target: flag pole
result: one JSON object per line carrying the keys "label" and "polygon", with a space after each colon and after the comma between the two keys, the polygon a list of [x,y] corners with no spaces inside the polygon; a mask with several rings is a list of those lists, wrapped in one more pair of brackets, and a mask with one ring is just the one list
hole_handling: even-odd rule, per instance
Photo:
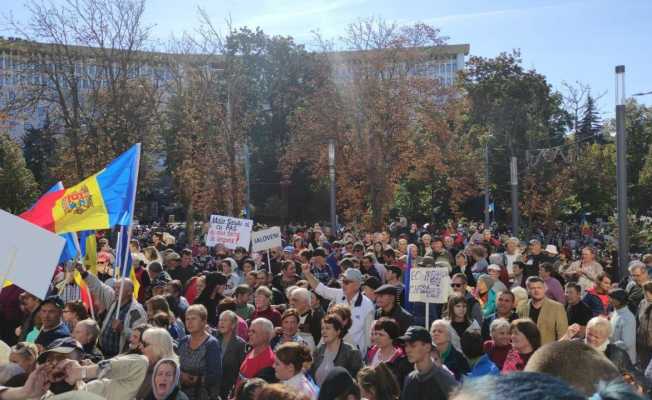
{"label": "flag pole", "polygon": [[[135,201],[138,184],[138,179],[141,151],[141,144],[137,143],[137,154],[135,163],[135,167],[133,179],[134,183],[132,196],[130,206],[131,206],[129,220],[126,231],[127,235],[127,251],[129,251],[129,244],[131,237],[131,230],[133,222],[133,215],[135,207]],[[125,278],[126,278],[126,264],[128,257],[126,256],[120,258],[120,272],[121,274],[120,291],[118,295],[118,302],[116,306],[115,320],[119,320],[119,315],[121,304]],[[122,226],[119,232],[119,243],[121,243],[121,235],[123,231]]]}
{"label": "flag pole", "polygon": [[[72,232],[71,234],[73,241],[77,254],[74,260],[74,265],[80,262],[81,258],[81,249],[79,241],[76,232]],[[94,320],[95,318],[94,307],[92,295],[87,285],[85,285],[85,289],[87,293],[89,301],[89,305],[91,316]],[[74,273],[78,273],[75,269],[73,272],[73,281],[74,279]],[[84,290],[84,287],[79,289]]]}

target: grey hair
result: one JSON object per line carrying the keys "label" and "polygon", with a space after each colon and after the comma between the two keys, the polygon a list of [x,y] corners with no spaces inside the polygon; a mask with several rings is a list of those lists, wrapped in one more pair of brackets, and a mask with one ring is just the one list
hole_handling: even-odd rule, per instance
{"label": "grey hair", "polygon": [[149,343],[153,349],[154,355],[158,357],[159,360],[165,358],[171,358],[178,361],[178,358],[174,351],[173,339],[167,330],[163,328],[150,328],[143,332],[141,340]]}
{"label": "grey hair", "polygon": [[238,318],[236,313],[231,310],[224,310],[220,315],[219,319],[227,318],[230,319],[233,326],[232,330],[233,330],[234,333],[237,329],[238,325]]}
{"label": "grey hair", "polygon": [[308,289],[298,287],[292,291],[291,294],[293,296],[298,296],[300,297],[310,306],[312,298],[312,294]]}
{"label": "grey hair", "polygon": [[504,328],[510,329],[510,325],[509,321],[503,318],[498,318],[491,322],[489,329],[491,334],[493,334],[493,332],[499,329]]}
{"label": "grey hair", "polygon": [[638,269],[642,269],[647,270],[647,268],[645,264],[639,260],[633,260],[635,261],[631,261],[628,266],[628,270],[630,274],[634,272],[634,271]]}
{"label": "grey hair", "polygon": [[260,325],[263,329],[268,335],[268,340],[271,340],[274,336],[274,326],[272,322],[266,318],[260,318],[255,319],[251,322],[250,327],[252,327],[255,325]]}
{"label": "grey hair", "polygon": [[[430,329],[431,333],[436,326],[440,326],[445,327],[448,333],[449,342],[457,351],[462,352],[461,347],[461,340],[459,336],[449,321],[443,319],[439,319],[432,322]],[[445,349],[440,349],[441,351]]]}
{"label": "grey hair", "polygon": [[489,264],[494,264],[500,266],[504,266],[503,259],[503,255],[499,253],[494,253],[489,256]]}
{"label": "grey hair", "polygon": [[597,316],[589,320],[586,326],[586,329],[593,328],[591,327],[596,327],[601,330],[603,330],[607,332],[607,336],[610,337],[612,333],[612,326],[610,321],[606,318],[602,316]]}
{"label": "grey hair", "polygon": [[100,333],[100,329],[96,321],[92,319],[88,319],[82,320],[77,323],[79,325],[83,326],[86,331],[86,332],[91,338],[90,343],[95,343],[96,342],[98,338]]}

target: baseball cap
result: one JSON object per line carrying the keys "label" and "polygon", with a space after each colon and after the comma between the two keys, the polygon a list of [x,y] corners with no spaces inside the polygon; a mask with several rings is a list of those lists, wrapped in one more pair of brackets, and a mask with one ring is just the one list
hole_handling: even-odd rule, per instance
{"label": "baseball cap", "polygon": [[53,295],[52,296],[48,296],[41,304],[42,305],[49,303],[50,303],[56,306],[57,308],[62,309],[64,308],[64,303],[60,296]]}
{"label": "baseball cap", "polygon": [[366,286],[373,290],[377,289],[381,286],[381,282],[377,277],[373,276],[366,276],[363,282],[363,286]]}
{"label": "baseball cap", "polygon": [[403,336],[399,337],[399,339],[405,342],[410,342],[420,341],[426,343],[432,343],[432,338],[428,330],[423,327],[419,326],[410,326],[406,332]]}
{"label": "baseball cap", "polygon": [[38,363],[43,363],[46,359],[48,354],[50,353],[69,354],[76,350],[83,352],[83,349],[80,343],[71,337],[67,337],[54,340],[46,349],[43,353],[41,353],[37,359]]}
{"label": "baseball cap", "polygon": [[294,253],[295,250],[294,246],[291,246],[290,245],[286,246],[283,250],[283,252],[288,253]]}
{"label": "baseball cap", "polygon": [[616,289],[612,289],[608,292],[608,296],[616,300],[620,303],[622,304],[627,302],[628,297],[627,293],[624,289],[620,288],[614,288]]}
{"label": "baseball cap", "polygon": [[349,268],[344,272],[343,276],[342,274],[344,280],[350,281],[354,281],[360,283],[362,282],[362,274],[358,269],[354,268]]}

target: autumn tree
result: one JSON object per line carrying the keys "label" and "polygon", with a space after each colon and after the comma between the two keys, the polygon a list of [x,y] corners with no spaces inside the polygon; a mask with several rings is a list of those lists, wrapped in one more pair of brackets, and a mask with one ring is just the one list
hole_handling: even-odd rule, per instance
{"label": "autumn tree", "polygon": [[381,227],[394,200],[394,195],[401,179],[414,167],[417,160],[417,149],[420,121],[416,114],[431,104],[440,103],[446,93],[435,78],[416,71],[437,56],[440,45],[444,42],[437,29],[427,25],[400,26],[380,20],[360,20],[347,28],[347,35],[339,41],[347,51],[323,53],[327,62],[324,73],[330,74],[331,78],[295,112],[292,123],[293,137],[282,160],[289,169],[304,161],[316,178],[324,181],[327,170],[327,141],[331,138],[336,140],[338,208],[347,221],[365,222],[374,229]]}
{"label": "autumn tree", "polygon": [[[166,82],[158,53],[147,53],[150,28],[143,21],[146,0],[67,0],[56,5],[45,1],[34,1],[26,4],[29,20],[10,20],[10,26],[23,39],[13,43],[19,80],[16,99],[5,99],[6,112],[30,114],[37,108],[46,110],[50,121],[49,132],[57,142],[57,163],[53,173],[68,185],[73,184],[104,167],[108,162],[137,142],[143,143],[143,155],[158,150],[158,113],[160,109],[161,86]],[[139,192],[150,187],[147,183],[156,160],[145,157],[141,161],[141,183]]]}

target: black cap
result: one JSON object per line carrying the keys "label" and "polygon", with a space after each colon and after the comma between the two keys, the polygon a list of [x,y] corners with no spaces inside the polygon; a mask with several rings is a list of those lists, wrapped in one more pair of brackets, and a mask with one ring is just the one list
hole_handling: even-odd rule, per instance
{"label": "black cap", "polygon": [[207,286],[216,285],[224,285],[228,282],[228,278],[223,274],[218,272],[210,272],[206,274],[206,284]]}
{"label": "black cap", "polygon": [[620,288],[613,288],[615,289],[611,289],[608,293],[608,296],[618,301],[619,303],[623,304],[627,303],[627,299],[628,297],[627,293],[624,289]]}
{"label": "black cap", "polygon": [[401,276],[403,271],[402,270],[401,268],[395,265],[390,265],[386,266],[387,269],[388,270],[392,272],[396,275],[400,277]]}
{"label": "black cap", "polygon": [[46,359],[48,353],[52,353],[69,354],[76,350],[83,352],[83,349],[80,343],[71,337],[67,337],[63,338],[60,338],[53,341],[50,344],[43,353],[41,353],[37,359],[38,363],[43,363]]}
{"label": "black cap", "polygon": [[420,341],[426,343],[432,343],[432,338],[428,330],[423,327],[419,326],[412,326],[408,328],[405,334],[399,338],[401,340],[405,342],[411,342]]}
{"label": "black cap", "polygon": [[384,284],[375,290],[374,293],[378,295],[386,294],[390,294],[395,296],[398,295],[398,290],[396,286],[388,284]]}
{"label": "black cap", "polygon": [[327,254],[326,250],[322,247],[319,247],[312,252],[312,256],[319,257],[326,257],[327,255]]}
{"label": "black cap", "polygon": [[352,376],[350,374],[344,367],[333,367],[330,371],[322,383],[320,391],[319,390],[318,400],[335,400],[348,393],[356,386]]}
{"label": "black cap", "polygon": [[366,286],[375,291],[376,290],[380,287],[381,287],[381,282],[377,277],[373,276],[369,276],[367,275],[363,281],[362,286]]}
{"label": "black cap", "polygon": [[48,296],[41,304],[41,306],[48,303],[55,305],[58,309],[63,309],[65,305],[63,301],[60,296],[55,295],[51,295],[53,296]]}

